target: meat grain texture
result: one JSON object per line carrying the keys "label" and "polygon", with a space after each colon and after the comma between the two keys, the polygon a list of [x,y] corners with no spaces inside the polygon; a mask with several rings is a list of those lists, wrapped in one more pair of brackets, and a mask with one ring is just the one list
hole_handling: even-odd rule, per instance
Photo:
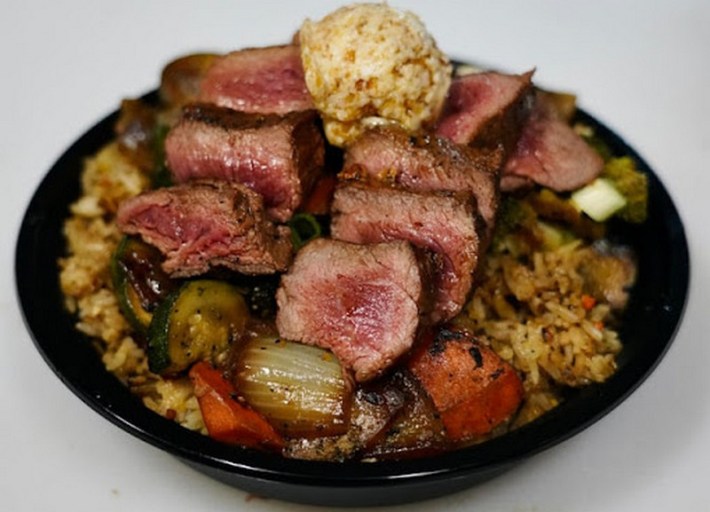
{"label": "meat grain texture", "polygon": [[214,267],[223,267],[247,274],[269,274],[285,270],[291,261],[292,251],[289,228],[275,225],[265,216],[262,197],[243,185],[220,181],[199,181],[189,184],[157,189],[128,199],[122,203],[117,214],[117,224],[124,233],[141,236],[146,242],[158,248],[165,257],[162,268],[173,277],[186,277],[204,274]]}
{"label": "meat grain texture", "polygon": [[499,201],[498,173],[502,155],[497,149],[490,151],[471,148],[434,135],[412,137],[399,128],[370,128],[347,149],[340,178],[365,179],[417,192],[468,191],[475,197],[477,210],[486,225],[485,230],[488,234],[493,228]]}
{"label": "meat grain texture", "polygon": [[314,111],[292,112],[283,116],[272,114],[251,114],[209,104],[197,103],[185,107],[179,122],[170,131],[165,142],[166,161],[174,180],[180,184],[197,179],[216,179],[244,184],[262,196],[268,213],[272,218],[282,222],[288,220],[316,181],[322,170],[324,162],[324,140],[316,124],[317,117]]}
{"label": "meat grain texture", "polygon": [[276,319],[277,329],[282,337],[330,349],[345,366],[353,369],[356,381],[367,381],[381,374],[412,346],[417,326],[422,283],[414,252],[407,242],[360,245],[325,239],[318,239],[311,242],[300,251],[288,273],[284,275],[276,297],[279,308]]}
{"label": "meat grain texture", "polygon": [[279,46],[247,49],[233,52],[219,58],[206,72],[201,81],[198,100],[244,112],[267,114],[271,113],[280,114],[312,109],[313,103],[305,85],[299,49],[296,45]]}
{"label": "meat grain texture", "polygon": [[473,280],[473,274],[479,260],[480,237],[475,215],[475,201],[470,194],[443,192],[425,194],[387,187],[368,186],[357,183],[344,183],[336,189],[333,205],[333,216],[331,231],[334,238],[360,244],[367,244],[400,240],[406,240],[422,251],[421,256],[426,262],[428,286],[427,292],[430,296],[430,302],[422,314],[433,322],[442,322],[450,319],[460,312],[467,299]]}

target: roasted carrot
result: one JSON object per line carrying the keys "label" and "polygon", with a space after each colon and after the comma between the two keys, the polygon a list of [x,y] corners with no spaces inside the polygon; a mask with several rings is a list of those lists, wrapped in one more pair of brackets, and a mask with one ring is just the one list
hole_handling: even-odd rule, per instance
{"label": "roasted carrot", "polygon": [[283,439],[266,420],[258,413],[235,400],[236,390],[232,384],[224,378],[221,372],[205,362],[199,362],[191,367],[189,374],[209,436],[218,441],[250,447],[264,447],[274,449],[281,449],[284,445]]}
{"label": "roasted carrot", "polygon": [[303,207],[303,211],[316,215],[321,215],[329,213],[337,179],[334,175],[326,174],[317,181],[312,191],[304,203]]}
{"label": "roasted carrot", "polygon": [[596,304],[596,299],[592,296],[587,294],[583,294],[581,297],[581,304],[583,308],[587,311],[593,309]]}
{"label": "roasted carrot", "polygon": [[443,329],[436,333],[429,333],[408,364],[410,370],[430,397],[440,415],[448,437],[455,442],[470,440],[487,434],[511,417],[520,406],[523,396],[522,381],[513,368],[491,349],[484,346],[468,334]]}

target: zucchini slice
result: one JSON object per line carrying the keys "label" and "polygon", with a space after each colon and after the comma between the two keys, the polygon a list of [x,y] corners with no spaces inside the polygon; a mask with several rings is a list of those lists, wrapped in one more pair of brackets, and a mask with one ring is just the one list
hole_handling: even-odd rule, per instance
{"label": "zucchini slice", "polygon": [[186,282],[156,309],[148,331],[148,358],[150,371],[165,375],[181,372],[196,362],[202,360],[216,362],[227,353],[233,339],[237,338],[244,331],[248,318],[248,309],[245,299],[236,287],[226,282],[213,280],[197,280]]}
{"label": "zucchini slice", "polygon": [[120,310],[135,330],[145,335],[151,321],[153,312],[157,307],[177,286],[177,282],[171,279],[161,268],[162,255],[157,249],[134,237],[124,237],[119,244],[111,259],[110,268],[112,281],[118,299]]}

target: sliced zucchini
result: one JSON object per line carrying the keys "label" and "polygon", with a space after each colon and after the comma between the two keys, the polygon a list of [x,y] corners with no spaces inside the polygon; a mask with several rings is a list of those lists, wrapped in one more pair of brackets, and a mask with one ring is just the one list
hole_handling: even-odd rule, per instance
{"label": "sliced zucchini", "polygon": [[134,287],[125,281],[122,291],[119,295],[122,305],[121,307],[124,314],[128,313],[129,322],[136,328],[142,332],[145,332],[150,324],[153,314],[147,309],[143,305]]}
{"label": "sliced zucchini", "polygon": [[244,331],[248,318],[248,310],[246,302],[237,288],[227,282],[212,280],[196,280],[184,283],[178,290],[173,293],[156,309],[148,331],[148,357],[150,370],[155,373],[172,374],[185,370],[193,363],[203,359],[218,363],[219,356],[225,355],[232,341]]}
{"label": "sliced zucchini", "polygon": [[113,254],[110,267],[112,280],[119,303],[122,312],[134,329],[145,334],[151,321],[154,309],[179,285],[161,269],[162,256],[157,249],[133,237],[124,237]]}

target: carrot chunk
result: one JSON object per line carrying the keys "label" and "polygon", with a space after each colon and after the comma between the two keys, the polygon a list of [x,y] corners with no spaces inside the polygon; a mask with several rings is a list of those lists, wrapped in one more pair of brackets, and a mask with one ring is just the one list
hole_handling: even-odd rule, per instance
{"label": "carrot chunk", "polygon": [[448,437],[455,442],[471,440],[489,433],[496,427],[509,419],[519,409],[523,396],[523,386],[520,378],[513,368],[492,350],[482,345],[469,334],[443,329],[437,333],[429,333],[408,364],[410,370],[430,397],[440,415]]}
{"label": "carrot chunk", "polygon": [[212,438],[222,442],[250,447],[263,447],[275,449],[282,449],[285,443],[281,437],[261,415],[236,401],[236,390],[232,384],[222,376],[221,372],[205,362],[197,362],[191,369],[189,373],[200,408],[207,431]]}
{"label": "carrot chunk", "polygon": [[589,311],[595,307],[596,303],[596,299],[592,296],[587,294],[583,294],[581,297],[581,304],[583,308],[587,311]]}
{"label": "carrot chunk", "polygon": [[316,215],[321,215],[329,213],[337,180],[334,175],[323,175],[316,183],[312,191],[305,201],[302,208],[304,212]]}

